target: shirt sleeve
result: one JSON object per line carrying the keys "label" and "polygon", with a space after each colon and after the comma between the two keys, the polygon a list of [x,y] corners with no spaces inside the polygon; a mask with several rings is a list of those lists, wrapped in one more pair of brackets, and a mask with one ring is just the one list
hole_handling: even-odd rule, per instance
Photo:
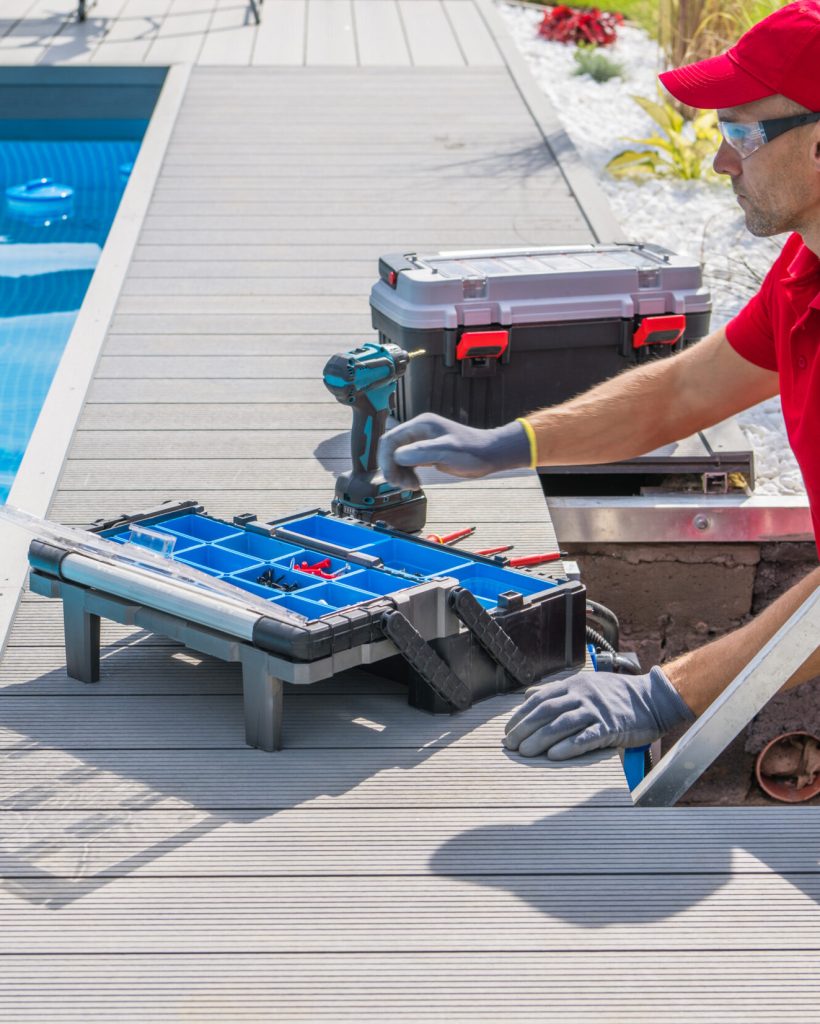
{"label": "shirt sleeve", "polygon": [[791,238],[768,273],[758,292],[726,326],[727,339],[734,350],[746,360],[762,368],[776,372],[778,367],[775,331],[772,314],[773,289],[786,273],[786,269],[792,258]]}

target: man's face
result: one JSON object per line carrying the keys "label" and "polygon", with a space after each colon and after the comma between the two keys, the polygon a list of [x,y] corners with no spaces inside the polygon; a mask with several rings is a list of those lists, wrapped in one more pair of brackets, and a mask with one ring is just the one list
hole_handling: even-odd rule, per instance
{"label": "man's face", "polygon": [[[820,220],[820,175],[814,151],[820,134],[815,123],[793,129],[767,143],[744,159],[724,141],[714,159],[714,168],[717,173],[729,175],[740,205],[744,212],[747,229],[754,235],[763,237],[790,231],[804,233],[809,225],[816,226]],[[717,111],[721,121],[752,122],[791,116],[799,112],[794,104],[783,96],[770,96],[762,100]]]}

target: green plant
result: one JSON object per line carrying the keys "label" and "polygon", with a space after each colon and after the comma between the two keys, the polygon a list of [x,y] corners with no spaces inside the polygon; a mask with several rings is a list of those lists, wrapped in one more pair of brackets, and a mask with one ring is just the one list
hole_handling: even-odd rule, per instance
{"label": "green plant", "polygon": [[690,180],[705,178],[713,180],[717,177],[710,164],[720,142],[715,111],[706,111],[687,123],[682,114],[670,103],[662,101],[655,102],[638,95],[633,98],[658,126],[660,131],[646,138],[629,138],[625,140],[649,147],[643,150],[626,150],[611,159],[605,167],[613,176],[635,178],[659,176]]}
{"label": "green plant", "polygon": [[597,82],[602,83],[616,77],[624,77],[624,68],[622,64],[609,58],[596,47],[592,46],[579,44],[574,53],[573,58],[577,65],[573,73],[580,76],[586,74]]}
{"label": "green plant", "polygon": [[755,24],[792,0],[660,0],[659,39],[667,66],[679,66],[716,55],[734,44],[741,35]]}

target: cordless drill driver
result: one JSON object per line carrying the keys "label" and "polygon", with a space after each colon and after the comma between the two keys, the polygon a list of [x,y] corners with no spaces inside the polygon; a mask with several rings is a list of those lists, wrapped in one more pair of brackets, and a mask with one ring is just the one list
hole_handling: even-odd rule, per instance
{"label": "cordless drill driver", "polygon": [[368,521],[382,520],[393,527],[409,533],[421,530],[426,520],[426,497],[422,491],[401,490],[386,481],[378,468],[377,455],[378,443],[385,430],[399,379],[404,374],[413,355],[395,345],[368,342],[353,350],[334,355],[325,366],[323,377],[325,385],[340,403],[353,407],[351,450],[353,469],[338,476],[332,508],[334,514],[354,517]]}

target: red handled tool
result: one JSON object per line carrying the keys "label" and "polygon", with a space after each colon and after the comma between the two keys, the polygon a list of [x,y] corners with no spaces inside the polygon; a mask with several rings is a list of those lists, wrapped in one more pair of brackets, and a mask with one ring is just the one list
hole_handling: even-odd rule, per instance
{"label": "red handled tool", "polygon": [[511,550],[514,546],[513,544],[509,544],[496,547],[479,550],[472,553],[486,557],[502,553]]}
{"label": "red handled tool", "polygon": [[555,561],[567,556],[566,552],[557,551],[513,558],[507,561],[507,566],[512,568],[525,567],[531,567]]}
{"label": "red handled tool", "polygon": [[294,562],[292,568],[297,571],[316,576],[322,579],[329,580],[335,579],[343,573],[344,569],[336,573],[328,573],[326,570],[331,566],[331,560],[328,558],[311,565],[306,561],[300,563]]}
{"label": "red handled tool", "polygon": [[430,534],[426,536],[426,540],[445,545],[454,544],[459,540],[469,536],[476,532],[477,527],[468,527],[449,534],[443,535]]}

